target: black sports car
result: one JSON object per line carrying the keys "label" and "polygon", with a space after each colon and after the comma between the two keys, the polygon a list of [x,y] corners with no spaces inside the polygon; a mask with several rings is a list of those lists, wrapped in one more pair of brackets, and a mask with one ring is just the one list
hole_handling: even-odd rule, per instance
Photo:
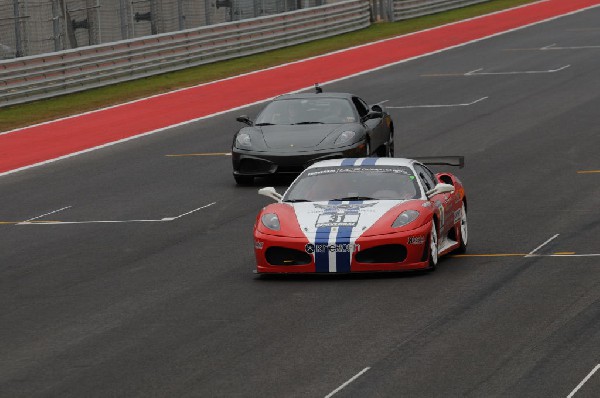
{"label": "black sports car", "polygon": [[234,136],[232,148],[233,176],[238,184],[251,184],[255,177],[283,173],[299,173],[312,163],[325,159],[382,156],[393,157],[393,141],[394,125],[390,116],[381,105],[368,106],[365,101],[355,95],[344,93],[323,93],[317,88],[317,93],[289,94],[277,97],[265,107],[254,122],[246,116],[241,116],[236,119],[246,125]]}

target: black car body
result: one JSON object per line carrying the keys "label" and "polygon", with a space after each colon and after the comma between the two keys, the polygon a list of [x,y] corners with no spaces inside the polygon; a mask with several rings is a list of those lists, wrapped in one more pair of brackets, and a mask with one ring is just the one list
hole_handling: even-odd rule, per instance
{"label": "black car body", "polygon": [[393,156],[393,137],[394,125],[390,116],[381,105],[368,106],[365,101],[354,95],[345,93],[284,94],[276,98],[265,107],[254,122],[242,115],[237,120],[246,124],[234,137],[232,147],[233,175],[238,184],[249,184],[253,182],[254,177],[285,173],[299,173],[311,164],[320,160],[338,158],[380,156]]}

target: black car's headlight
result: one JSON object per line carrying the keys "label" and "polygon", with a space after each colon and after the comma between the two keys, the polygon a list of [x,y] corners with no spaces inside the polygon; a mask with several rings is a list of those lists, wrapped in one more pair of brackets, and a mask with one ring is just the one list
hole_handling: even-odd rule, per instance
{"label": "black car's headlight", "polygon": [[251,139],[249,134],[245,133],[240,133],[238,134],[237,134],[235,142],[236,142],[236,146],[241,147],[250,148],[252,145]]}
{"label": "black car's headlight", "polygon": [[405,210],[398,216],[392,225],[392,228],[397,228],[402,227],[412,222],[418,218],[419,214],[419,212],[415,210]]}
{"label": "black car's headlight", "polygon": [[338,137],[335,142],[336,145],[341,145],[349,143],[356,135],[357,134],[353,131],[343,131]]}

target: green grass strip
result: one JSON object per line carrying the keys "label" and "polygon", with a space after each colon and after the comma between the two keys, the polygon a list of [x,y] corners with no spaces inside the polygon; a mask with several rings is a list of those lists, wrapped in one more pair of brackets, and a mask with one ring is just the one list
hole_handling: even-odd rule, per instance
{"label": "green grass strip", "polygon": [[20,105],[0,108],[0,131],[5,131],[117,104],[149,96],[262,69],[367,43],[425,29],[533,2],[537,0],[492,0],[488,2],[445,12],[392,23],[386,22],[376,23],[365,29],[307,43],[236,59],[223,61],[100,88]]}

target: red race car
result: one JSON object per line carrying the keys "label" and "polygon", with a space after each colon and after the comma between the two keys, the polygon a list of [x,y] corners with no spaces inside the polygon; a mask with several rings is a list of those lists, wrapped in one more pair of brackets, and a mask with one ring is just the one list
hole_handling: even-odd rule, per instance
{"label": "red race car", "polygon": [[440,256],[453,251],[465,252],[467,243],[467,201],[463,185],[457,177],[447,172],[434,174],[424,164],[445,164],[463,167],[464,157],[441,157],[416,160],[396,158],[353,158],[328,160],[315,163],[299,175],[283,195],[278,194],[273,187],[260,189],[259,193],[278,201],[265,207],[259,212],[254,227],[254,245],[258,273],[338,273],[435,269]]}

